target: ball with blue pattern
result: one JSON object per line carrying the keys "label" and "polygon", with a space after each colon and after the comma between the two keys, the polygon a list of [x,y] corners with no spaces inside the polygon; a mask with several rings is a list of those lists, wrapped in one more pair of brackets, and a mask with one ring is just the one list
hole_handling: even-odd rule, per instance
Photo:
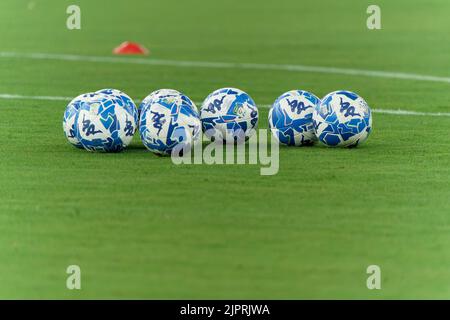
{"label": "ball with blue pattern", "polygon": [[372,129],[372,117],[370,108],[364,99],[354,92],[341,90],[330,93],[324,97],[314,111],[313,116],[314,129],[319,141],[327,146],[334,147],[354,147],[359,145],[366,141]]}
{"label": "ball with blue pattern", "polygon": [[202,127],[203,131],[208,138],[222,140],[227,143],[231,143],[245,141],[254,134],[258,124],[258,109],[254,101],[248,94],[241,90],[233,88],[223,88],[215,91],[208,96],[203,103],[200,112],[200,116],[202,123]]}
{"label": "ball with blue pattern", "polygon": [[75,98],[68,104],[64,113],[63,120],[63,130],[66,137],[69,143],[78,148],[82,149],[84,148],[76,136],[75,125],[75,119],[79,109],[82,102],[86,101],[95,94],[90,93],[80,95]]}
{"label": "ball with blue pattern", "polygon": [[317,139],[315,135],[312,117],[314,109],[320,103],[320,99],[310,92],[299,90],[292,90],[281,95],[275,102],[269,112],[269,126],[274,137],[282,144],[289,146],[295,146],[312,145]]}
{"label": "ball with blue pattern", "polygon": [[167,95],[165,94],[156,98],[154,96],[146,98],[141,106],[141,111],[139,125],[139,130],[142,142],[152,152],[159,155],[173,155],[178,156],[188,152],[197,143],[201,141],[201,122],[195,106],[190,99],[185,99],[182,95],[172,94]]}
{"label": "ball with blue pattern", "polygon": [[96,93],[86,101],[81,103],[75,119],[75,132],[77,138],[85,149],[89,151],[110,152],[120,152],[130,144],[136,130],[135,113],[115,96],[110,94],[100,93]]}

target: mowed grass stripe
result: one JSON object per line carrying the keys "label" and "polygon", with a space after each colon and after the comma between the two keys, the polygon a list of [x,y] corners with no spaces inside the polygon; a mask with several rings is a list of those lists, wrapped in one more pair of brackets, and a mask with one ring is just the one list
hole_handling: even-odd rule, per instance
{"label": "mowed grass stripe", "polygon": [[[421,112],[398,109],[397,110],[387,109],[372,109],[373,113],[385,114],[405,116],[422,116],[445,117],[450,117],[450,113],[445,113]],[[13,100],[28,100],[51,101],[64,101],[68,102],[74,99],[69,97],[55,96],[32,96],[12,94],[0,94],[0,99]],[[258,105],[259,108],[265,109],[269,109],[272,105],[267,104]],[[194,102],[198,105],[202,105],[202,102]],[[140,100],[133,100],[137,103],[140,103]]]}

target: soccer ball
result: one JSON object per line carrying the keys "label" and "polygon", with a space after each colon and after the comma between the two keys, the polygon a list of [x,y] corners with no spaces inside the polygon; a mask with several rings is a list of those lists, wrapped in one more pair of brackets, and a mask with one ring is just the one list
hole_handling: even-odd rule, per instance
{"label": "soccer ball", "polygon": [[274,137],[282,144],[290,146],[312,145],[317,139],[314,132],[314,128],[312,118],[314,109],[321,102],[315,95],[306,91],[298,90],[294,90],[285,93],[276,100],[269,112],[269,126]]}
{"label": "soccer ball", "polygon": [[199,116],[193,107],[194,105],[189,99],[185,99],[178,95],[164,95],[157,98],[151,98],[147,97],[141,105],[141,112],[139,124],[139,130],[142,141],[146,148],[155,153],[161,155],[171,155],[174,150],[175,155],[181,155],[181,153],[191,149],[194,144],[201,140],[201,124]]}
{"label": "soccer ball", "polygon": [[144,99],[140,105],[138,111],[139,109],[139,114],[140,116],[142,112],[144,107],[147,106],[151,105],[154,101],[156,101],[161,98],[167,98],[171,97],[174,98],[176,97],[180,99],[184,102],[184,104],[188,105],[198,114],[198,110],[195,104],[191,101],[189,97],[176,90],[172,89],[161,89],[153,92]]}
{"label": "soccer ball", "polygon": [[[95,93],[99,93],[107,95],[114,97],[114,99],[116,99],[118,104],[124,107],[127,111],[133,115],[136,124],[138,123],[139,117],[138,109],[137,109],[135,104],[133,100],[125,93],[119,90],[115,89],[101,89],[103,90],[99,90]],[[137,127],[134,128],[137,129]]]}
{"label": "soccer ball", "polygon": [[348,91],[335,91],[325,96],[320,104],[315,109],[313,116],[314,128],[319,141],[328,146],[350,147],[354,147],[364,142],[368,137],[372,128],[372,120],[371,111],[368,105],[363,98],[352,92]]}
{"label": "soccer ball", "polygon": [[203,103],[201,108],[200,115],[203,131],[208,138],[213,139],[221,139],[227,143],[240,142],[246,140],[254,133],[258,123],[258,110],[252,98],[246,93],[238,89],[232,88],[224,88],[215,91],[208,96]]}
{"label": "soccer ball", "polygon": [[93,94],[89,93],[80,95],[75,98],[68,104],[66,109],[64,113],[63,122],[63,130],[66,137],[69,143],[78,148],[82,149],[84,148],[76,136],[75,127],[74,125],[76,116],[78,112],[81,103],[88,100]]}
{"label": "soccer ball", "polygon": [[132,111],[132,109],[125,106],[121,100],[109,94],[96,93],[87,100],[80,104],[78,113],[75,119],[75,129],[76,137],[86,150],[92,151],[115,152],[121,151],[130,144],[134,135],[136,128],[135,115]]}

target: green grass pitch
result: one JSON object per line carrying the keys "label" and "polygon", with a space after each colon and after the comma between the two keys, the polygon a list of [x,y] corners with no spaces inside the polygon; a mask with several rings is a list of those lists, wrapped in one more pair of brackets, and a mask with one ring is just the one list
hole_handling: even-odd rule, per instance
{"label": "green grass pitch", "polygon": [[[274,176],[261,176],[257,165],[173,165],[170,159],[157,157],[144,149],[137,135],[130,148],[121,154],[94,154],[75,149],[66,142],[61,127],[65,101],[0,98],[0,298],[152,298],[165,299],[188,298],[302,299],[311,298],[450,298],[450,116],[421,116],[374,113],[374,130],[366,144],[357,149],[280,148],[280,172]],[[450,77],[449,4],[448,0],[376,1],[382,11],[382,30],[367,30],[366,25],[368,1],[320,1],[292,0],[270,1],[175,1],[1,0],[0,5],[0,52],[70,54],[85,56],[111,56],[112,48],[126,40],[138,41],[150,49],[149,59],[274,64],[291,64],[424,74]],[[124,91],[138,101],[158,88],[180,89],[195,101],[202,101],[209,92],[228,85],[246,90],[259,105],[271,104],[277,96],[290,89],[307,89],[319,96],[338,89],[349,89],[362,95],[372,108],[429,112],[450,112],[450,83],[337,74],[229,68],[202,68],[77,61],[43,60],[0,56],[0,94],[71,97],[110,86]],[[73,263],[82,269],[82,290],[66,290],[66,268]],[[82,30],[66,30],[67,5],[78,4],[82,11]],[[382,290],[366,289],[366,268],[373,263],[382,269]],[[267,128],[267,109],[260,108],[260,128]]]}

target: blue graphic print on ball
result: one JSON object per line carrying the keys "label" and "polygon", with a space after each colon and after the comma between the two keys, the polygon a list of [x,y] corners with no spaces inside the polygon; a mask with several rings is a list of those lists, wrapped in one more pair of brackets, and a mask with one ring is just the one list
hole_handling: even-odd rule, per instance
{"label": "blue graphic print on ball", "polygon": [[239,142],[244,141],[254,134],[258,123],[258,110],[254,101],[249,95],[241,90],[233,88],[225,88],[214,91],[206,98],[201,107],[200,116],[202,123],[202,129],[206,136],[212,139],[220,139],[228,143],[233,142]]}
{"label": "blue graphic print on ball", "polygon": [[317,139],[315,135],[312,117],[315,108],[320,104],[320,100],[313,94],[306,91],[298,90],[294,90],[285,93],[276,100],[269,112],[269,126],[274,137],[282,144],[292,146],[312,145]]}
{"label": "blue graphic print on ball", "polygon": [[191,101],[189,97],[178,91],[173,89],[160,89],[153,92],[146,97],[142,102],[139,107],[139,117],[143,111],[145,107],[150,105],[154,102],[161,98],[179,97],[183,102],[185,105],[189,105],[197,114],[198,110],[195,104]]}
{"label": "blue graphic print on ball", "polygon": [[372,129],[372,120],[371,111],[368,105],[363,98],[352,92],[348,91],[335,91],[325,96],[322,100],[321,104],[316,107],[313,116],[314,128],[317,136],[320,142],[328,146],[335,147],[354,147],[364,142],[368,137]]}
{"label": "blue graphic print on ball", "polygon": [[139,125],[140,136],[144,145],[151,151],[157,154],[164,155],[171,155],[173,151],[186,151],[191,149],[193,145],[201,140],[201,122],[194,103],[188,98],[179,92],[173,91],[169,93],[159,94],[151,93],[140,106],[141,111]]}
{"label": "blue graphic print on ball", "polygon": [[117,100],[116,103],[125,108],[130,113],[133,115],[136,124],[138,123],[139,115],[138,110],[133,100],[125,93],[119,90],[115,89],[103,89],[98,91],[95,93],[100,93],[114,97]]}
{"label": "blue graphic print on ball", "polygon": [[89,94],[83,94],[78,96],[71,101],[68,105],[65,111],[63,118],[63,129],[66,137],[69,142],[74,146],[82,149],[84,148],[76,136],[75,125],[75,118],[78,113],[80,106],[82,102],[87,101],[93,94],[87,93]]}
{"label": "blue graphic print on ball", "polygon": [[136,129],[135,114],[131,108],[126,106],[123,102],[114,95],[102,93],[96,93],[87,100],[81,103],[75,121],[75,128],[76,136],[85,149],[90,151],[117,152],[121,151],[130,144],[134,135]]}

